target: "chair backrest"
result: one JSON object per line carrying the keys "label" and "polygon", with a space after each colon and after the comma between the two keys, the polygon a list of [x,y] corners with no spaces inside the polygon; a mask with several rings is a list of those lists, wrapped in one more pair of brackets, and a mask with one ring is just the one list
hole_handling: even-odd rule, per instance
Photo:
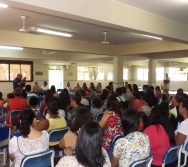
{"label": "chair backrest", "polygon": [[130,164],[129,167],[150,167],[151,166],[151,162],[152,162],[154,156],[153,155],[149,155],[148,157],[141,159],[135,161]]}
{"label": "chair backrest", "polygon": [[163,157],[162,162],[162,166],[164,166],[172,163],[178,160],[179,161],[178,164],[180,163],[181,153],[182,148],[183,148],[184,143],[180,143],[180,144],[173,146],[169,148],[168,148]]}
{"label": "chair backrest", "polygon": [[102,118],[104,113],[100,113],[100,112],[96,114],[95,121],[100,122],[101,118]]}
{"label": "chair backrest", "polygon": [[53,150],[49,150],[47,151],[31,155],[29,155],[23,158],[21,164],[21,166],[20,167],[45,167],[43,166],[48,167],[54,167],[54,158],[55,152]]}
{"label": "chair backrest", "polygon": [[0,142],[6,140],[10,139],[9,138],[10,129],[6,127],[1,127],[0,130]]}
{"label": "chair backrest", "polygon": [[55,129],[49,132],[49,141],[51,142],[55,142],[60,141],[67,132],[68,132],[69,128],[70,127],[64,127],[66,128],[56,129]]}
{"label": "chair backrest", "polygon": [[111,140],[109,148],[107,151],[108,154],[110,159],[112,158],[114,147],[115,144],[118,139],[123,137],[123,135],[119,133],[115,135]]}
{"label": "chair backrest", "polygon": [[18,124],[18,115],[20,114],[21,110],[12,110],[10,113],[10,120],[9,118],[10,122],[11,123],[14,125]]}

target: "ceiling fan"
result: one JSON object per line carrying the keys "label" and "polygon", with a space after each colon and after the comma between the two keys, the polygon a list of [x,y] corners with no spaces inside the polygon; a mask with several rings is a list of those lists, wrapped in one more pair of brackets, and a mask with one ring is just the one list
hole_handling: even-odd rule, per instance
{"label": "ceiling fan", "polygon": [[107,41],[107,33],[109,32],[105,31],[103,32],[104,36],[104,41],[102,41],[102,44],[109,44],[109,41]]}
{"label": "ceiling fan", "polygon": [[51,55],[57,53],[54,51],[50,51],[48,52],[44,49],[41,54],[44,55]]}
{"label": "ceiling fan", "polygon": [[19,29],[19,32],[23,33],[27,33],[28,31],[25,26],[26,19],[29,17],[26,16],[21,16],[21,17],[23,24],[21,29]]}

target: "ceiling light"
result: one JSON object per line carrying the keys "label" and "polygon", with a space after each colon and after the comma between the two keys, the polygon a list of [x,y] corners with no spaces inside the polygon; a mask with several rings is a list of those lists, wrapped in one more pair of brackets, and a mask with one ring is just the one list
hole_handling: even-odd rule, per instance
{"label": "ceiling light", "polygon": [[53,35],[61,36],[68,37],[72,37],[73,35],[74,34],[64,32],[56,31],[42,28],[36,28],[36,31],[39,32]]}
{"label": "ceiling light", "polygon": [[8,46],[4,46],[0,45],[0,49],[4,49],[15,50],[23,50],[23,48],[22,47],[18,47]]}
{"label": "ceiling light", "polygon": [[8,6],[8,5],[1,3],[0,4],[0,8],[7,8]]}
{"label": "ceiling light", "polygon": [[147,35],[144,34],[144,36],[156,39],[161,40],[163,40],[163,38],[153,36]]}

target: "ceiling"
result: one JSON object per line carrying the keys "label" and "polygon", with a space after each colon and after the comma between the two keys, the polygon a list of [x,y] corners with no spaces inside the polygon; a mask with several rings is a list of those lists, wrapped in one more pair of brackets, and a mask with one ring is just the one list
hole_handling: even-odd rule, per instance
{"label": "ceiling", "polygon": [[[32,5],[24,4],[23,0],[0,0],[0,2],[7,2],[10,6],[6,9],[0,9],[0,30],[4,30],[12,32],[19,32],[19,29],[22,28],[22,21],[21,16],[23,15],[28,16],[26,23],[26,27],[29,31],[33,27],[45,27],[62,31],[70,32],[74,34],[71,40],[81,41],[85,41],[101,45],[101,43],[104,39],[103,31],[108,31],[107,39],[110,43],[110,45],[121,46],[122,48],[127,45],[133,45],[137,46],[137,44],[142,43],[148,43],[158,41],[154,39],[144,36],[145,32],[141,29],[129,27],[124,27],[120,25],[116,24],[112,24],[108,19],[103,22],[101,20],[89,19],[87,18],[95,16],[88,16],[78,18],[70,13],[68,18],[66,11],[62,11],[60,16],[59,12],[46,8],[39,10],[41,8],[39,5],[38,11],[34,3],[32,7]],[[183,25],[188,26],[188,2],[185,2],[185,0],[148,0],[109,0],[114,3],[116,2],[121,4],[119,5],[131,6],[140,10],[148,12],[148,16],[150,12],[151,13],[167,18],[174,21]],[[35,55],[33,59],[47,59],[52,63],[57,58],[58,62],[65,63],[69,63],[74,61],[77,62],[80,60],[75,58],[70,60],[66,57],[72,56],[71,52],[75,54],[75,51],[70,52],[64,51],[54,48],[48,48],[44,45],[37,48],[31,46],[25,47],[24,52],[20,53],[13,53],[21,56],[18,58],[22,58],[26,55]],[[142,53],[140,54],[132,54],[124,56],[124,58],[128,63],[135,62],[144,61],[148,59],[148,55],[152,55],[152,53],[147,55]],[[103,56],[97,57],[93,57],[92,60],[98,62],[100,61],[105,63],[113,60],[113,57],[109,56],[104,56],[108,54],[103,54]],[[171,61],[176,61],[186,63],[188,63],[188,59],[184,56],[181,58],[172,59]],[[9,51],[10,54],[0,51],[1,55],[9,55],[1,57],[5,58],[13,59],[17,56],[10,58],[11,51]],[[174,41],[179,42],[179,39],[170,38],[168,33],[166,37],[164,35],[165,40],[170,41]],[[45,48],[48,52],[56,51],[54,54],[44,55],[41,54]],[[169,62],[169,56],[166,60],[162,55],[160,58],[162,62],[165,61]],[[45,36],[34,32],[29,33],[34,36]],[[83,62],[87,62],[91,60],[89,57],[86,59],[80,59]],[[133,20],[133,22],[137,22],[141,25],[142,20]],[[64,55],[64,59],[61,61],[59,61],[59,57]],[[150,50],[149,45],[146,45],[146,49]],[[87,7],[91,10],[93,9],[91,5]],[[169,50],[174,47],[168,46],[167,47]],[[68,1],[62,0],[62,4],[64,2],[68,3]],[[166,50],[164,51],[155,51],[158,52],[167,52]],[[149,30],[148,28],[148,34],[152,34]],[[156,32],[161,28],[156,28]],[[162,29],[161,31],[161,36],[163,36]],[[29,59],[33,56],[27,57]],[[88,14],[89,15],[89,10],[87,10]],[[18,45],[22,45],[19,42]],[[179,54],[177,57],[181,57]],[[27,7],[25,9],[24,5]],[[177,29],[174,30],[181,31]],[[148,23],[148,27],[150,26]],[[167,27],[163,27],[164,29]],[[97,10],[96,13],[97,16]],[[113,12],[112,15],[113,18]]]}

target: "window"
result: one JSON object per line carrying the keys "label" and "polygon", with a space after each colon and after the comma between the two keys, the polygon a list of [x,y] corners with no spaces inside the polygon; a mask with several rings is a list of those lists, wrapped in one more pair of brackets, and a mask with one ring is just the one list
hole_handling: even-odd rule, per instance
{"label": "window", "polygon": [[138,68],[137,71],[137,80],[143,80],[147,81],[148,79],[148,69],[140,68]]}
{"label": "window", "polygon": [[113,68],[107,68],[107,80],[113,80]]}
{"label": "window", "polygon": [[123,80],[128,80],[128,69],[123,69]]}
{"label": "window", "polygon": [[188,68],[178,68],[170,67],[169,70],[168,74],[170,78],[170,80],[177,81],[187,81],[188,69]]}
{"label": "window", "polygon": [[104,80],[105,72],[104,68],[98,67],[79,67],[78,66],[77,71],[78,80]]}
{"label": "window", "polygon": [[159,80],[164,80],[164,67],[159,67],[157,68],[156,69],[156,80],[161,81]]}
{"label": "window", "polygon": [[27,77],[27,81],[32,81],[33,79],[33,62],[25,61],[15,61],[3,60],[2,62],[1,60],[0,67],[0,72],[1,70],[0,77],[0,81],[13,81],[15,77],[16,77],[18,73],[21,73],[23,77]]}

